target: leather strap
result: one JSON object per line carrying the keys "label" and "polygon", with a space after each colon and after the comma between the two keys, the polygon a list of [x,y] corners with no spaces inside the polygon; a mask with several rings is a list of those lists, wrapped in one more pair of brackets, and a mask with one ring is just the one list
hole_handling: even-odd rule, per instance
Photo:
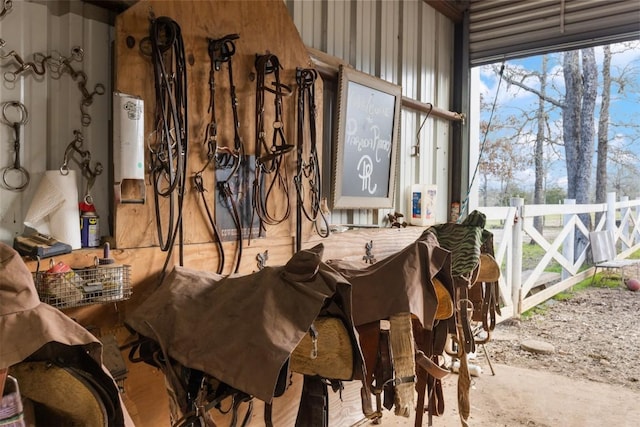
{"label": "leather strap", "polygon": [[[160,280],[164,277],[177,237],[179,242],[179,260],[181,267],[184,263],[183,247],[182,209],[185,191],[188,150],[187,75],[184,45],[179,24],[167,17],[160,17],[151,20],[149,40],[151,47],[151,57],[154,73],[155,93],[156,97],[154,143],[149,145],[150,155],[150,173],[154,188],[154,198],[158,239],[161,250],[167,253]],[[160,198],[168,199],[168,218],[163,220],[160,210]]]}
{"label": "leather strap", "polygon": [[[320,172],[321,166],[318,159],[317,146],[315,91],[315,84],[318,74],[316,70],[297,68],[296,73],[296,80],[298,88],[298,109],[297,132],[298,137],[296,149],[297,153],[297,168],[294,180],[297,198],[296,237],[296,251],[301,250],[302,231],[302,213],[314,226],[319,236],[325,238],[330,234],[328,221],[321,209],[321,197],[322,193]],[[305,135],[306,107],[308,107],[308,129],[310,145],[308,160],[304,161],[304,143]],[[305,183],[308,183],[309,209],[305,205]],[[320,227],[319,220],[324,223],[324,230]]]}
{"label": "leather strap", "polygon": [[[448,375],[450,371],[441,367],[433,360],[425,355],[423,351],[418,351],[416,355],[416,363],[425,370],[428,374],[437,379],[442,379]],[[437,359],[438,355],[432,356]]]}
{"label": "leather strap", "polygon": [[[224,250],[218,228],[212,215],[204,194],[205,191],[202,174],[212,163],[216,171],[220,172],[216,185],[217,193],[223,201],[232,217],[236,231],[237,244],[233,268],[233,272],[237,273],[239,269],[243,245],[242,224],[236,200],[229,183],[237,174],[243,161],[244,147],[239,131],[238,104],[233,76],[232,58],[236,51],[235,41],[240,37],[236,34],[229,34],[220,39],[208,39],[208,52],[210,61],[209,82],[209,103],[210,123],[206,126],[205,137],[205,143],[207,147],[207,161],[201,170],[196,173],[194,179],[194,184],[202,199],[210,225],[214,233],[220,258],[217,272],[222,275],[225,259]],[[234,138],[233,145],[218,143],[218,127],[215,104],[215,92],[216,86],[215,73],[221,71],[223,63],[227,64],[230,95],[230,103],[234,120]],[[220,175],[225,175],[221,180]]]}
{"label": "leather strap", "polygon": [[[374,392],[377,398],[382,392],[384,395],[382,406],[389,410],[393,407],[395,396],[395,390],[393,360],[390,343],[389,330],[380,329],[380,340],[378,350],[378,358],[376,366],[376,372]],[[379,406],[377,409],[382,410]]]}
{"label": "leather strap", "polygon": [[[256,72],[256,137],[255,150],[256,160],[255,177],[253,187],[253,201],[252,224],[254,214],[260,219],[259,237],[261,237],[266,225],[273,225],[280,224],[290,216],[289,187],[284,156],[294,148],[292,145],[287,144],[284,132],[283,115],[283,97],[291,95],[292,91],[288,86],[281,83],[279,74],[281,66],[277,57],[272,54],[257,55],[255,63]],[[269,146],[266,141],[265,118],[265,97],[268,92],[274,95],[274,120],[272,126],[272,142]],[[276,189],[285,197],[285,211],[278,214],[269,209],[269,201]],[[270,88],[265,82],[266,75],[272,75],[274,79]]]}
{"label": "leather strap", "polygon": [[296,420],[295,427],[328,427],[329,410],[328,401],[328,390],[326,382],[321,378],[317,376],[309,376],[305,375],[299,409]]}
{"label": "leather strap", "polygon": [[459,339],[465,354],[473,353],[475,350],[475,346],[473,334],[470,323],[470,319],[468,313],[471,308],[472,310],[471,302],[469,299],[468,286],[464,278],[455,277],[455,281],[457,282],[456,289],[457,294],[456,303],[456,314],[458,327],[460,331]]}
{"label": "leather strap", "polygon": [[204,186],[202,175],[202,171],[198,171],[194,177],[194,186],[199,194],[200,193],[202,202],[205,208],[206,213],[213,232],[213,239],[216,244],[219,256],[219,260],[218,267],[216,271],[218,274],[222,274],[225,261],[225,254],[220,232],[215,220],[214,219],[210,208],[204,193],[207,191]]}

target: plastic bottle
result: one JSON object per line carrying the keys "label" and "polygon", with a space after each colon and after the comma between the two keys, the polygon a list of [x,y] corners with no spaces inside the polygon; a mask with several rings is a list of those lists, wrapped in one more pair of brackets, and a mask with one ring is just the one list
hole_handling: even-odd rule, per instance
{"label": "plastic bottle", "polygon": [[409,195],[410,211],[410,225],[425,226],[436,224],[435,212],[437,189],[437,185],[417,184],[413,184],[410,189]]}

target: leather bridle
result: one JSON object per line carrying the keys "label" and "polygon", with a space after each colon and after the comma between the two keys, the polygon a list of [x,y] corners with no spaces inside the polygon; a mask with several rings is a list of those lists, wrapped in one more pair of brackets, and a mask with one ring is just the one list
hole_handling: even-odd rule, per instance
{"label": "leather bridle", "polygon": [[[204,194],[205,190],[201,173],[213,162],[216,171],[226,171],[224,179],[218,179],[216,184],[218,195],[230,211],[237,232],[237,247],[234,268],[234,272],[238,272],[241,258],[243,245],[242,224],[236,200],[229,184],[232,179],[236,177],[244,158],[244,146],[239,132],[238,103],[233,79],[232,58],[236,51],[234,41],[240,37],[236,34],[229,34],[220,39],[208,39],[208,52],[210,60],[209,85],[210,101],[208,111],[211,117],[205,133],[205,143],[207,147],[207,161],[201,170],[197,172],[194,178],[194,182],[196,189],[201,195],[210,224],[213,230],[220,255],[220,261],[217,272],[221,274],[224,266],[225,256],[220,233],[212,215]],[[234,125],[234,144],[232,148],[218,145],[218,128],[215,105],[215,72],[220,71],[223,63],[227,63],[230,92],[230,100],[233,113]]]}
{"label": "leather bridle", "polygon": [[[179,238],[179,260],[181,267],[184,262],[183,247],[184,243],[182,219],[182,210],[184,198],[188,153],[187,77],[184,45],[179,25],[169,17],[152,18],[148,46],[150,42],[156,94],[154,144],[148,143],[150,154],[150,176],[154,190],[157,234],[161,250],[168,253],[164,264],[162,276],[166,270],[176,239]],[[168,199],[168,219],[162,221],[160,206],[160,198]],[[164,230],[163,222],[168,229]],[[142,41],[141,48],[145,45]]]}
{"label": "leather bridle", "polygon": [[[290,214],[289,192],[286,168],[283,161],[285,154],[291,151],[294,147],[286,142],[283,120],[283,97],[292,95],[292,91],[288,86],[281,83],[279,74],[281,66],[277,57],[272,54],[266,54],[256,56],[255,67],[257,72],[256,85],[256,139],[255,150],[256,160],[255,177],[253,185],[253,202],[252,225],[254,213],[260,220],[259,238],[265,229],[265,225],[276,225],[286,220]],[[265,97],[267,92],[274,94],[274,116],[272,141],[271,145],[267,145],[265,126]],[[280,189],[285,198],[285,211],[279,215],[269,210],[269,200],[276,188]],[[265,84],[265,76],[272,74],[274,80],[270,86]]]}
{"label": "leather bridle", "polygon": [[[298,109],[297,132],[297,167],[294,181],[297,197],[296,246],[296,251],[301,250],[301,232],[302,214],[313,223],[318,234],[324,238],[329,237],[329,227],[328,222],[321,209],[321,184],[320,167],[317,150],[316,110],[315,99],[315,82],[318,75],[317,70],[297,68],[296,73],[296,82],[298,86]],[[308,160],[304,161],[305,110],[308,105],[310,147]],[[308,181],[309,187],[310,205],[308,210],[305,206],[305,190],[303,181]],[[325,227],[323,231],[318,223],[318,216],[324,223]]]}

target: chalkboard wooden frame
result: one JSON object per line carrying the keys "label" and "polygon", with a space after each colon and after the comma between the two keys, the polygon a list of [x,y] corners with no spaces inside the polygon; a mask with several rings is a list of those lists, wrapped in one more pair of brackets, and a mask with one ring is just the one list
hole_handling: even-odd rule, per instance
{"label": "chalkboard wooden frame", "polygon": [[398,133],[402,92],[400,86],[342,65],[339,67],[335,135],[333,154],[332,207],[338,209],[392,208],[394,201],[397,155]]}

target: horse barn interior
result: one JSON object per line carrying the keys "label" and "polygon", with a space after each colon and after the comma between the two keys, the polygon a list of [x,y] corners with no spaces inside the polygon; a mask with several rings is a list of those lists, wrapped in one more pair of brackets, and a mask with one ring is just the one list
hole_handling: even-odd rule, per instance
{"label": "horse barn interior", "polygon": [[[13,382],[6,380],[2,409],[14,410],[15,422],[36,417],[39,425],[99,425],[175,426],[206,425],[344,426],[378,419],[400,418],[419,407],[415,425],[437,425],[442,396],[438,392],[444,342],[454,335],[453,352],[462,356],[481,338],[469,335],[472,321],[490,330],[499,311],[491,234],[486,232],[471,183],[478,156],[479,96],[471,87],[475,66],[503,59],[639,38],[640,3],[635,0],[448,0],[284,0],[0,0],[1,127],[0,246],[0,379],[15,378],[32,406],[11,401]],[[460,358],[461,423],[468,417],[468,368]],[[382,370],[382,353],[393,354],[393,372]],[[118,390],[97,391],[102,379]],[[88,382],[84,394],[74,388]],[[73,355],[63,348],[83,348]]]}

